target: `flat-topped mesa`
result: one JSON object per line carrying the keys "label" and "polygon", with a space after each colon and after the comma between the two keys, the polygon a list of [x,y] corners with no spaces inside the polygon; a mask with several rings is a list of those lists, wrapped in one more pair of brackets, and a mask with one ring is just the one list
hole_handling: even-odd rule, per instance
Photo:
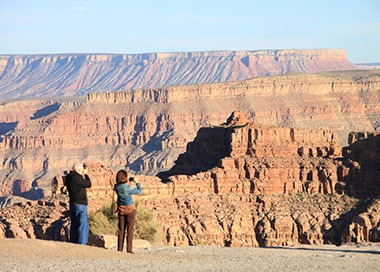
{"label": "flat-topped mesa", "polygon": [[172,61],[191,58],[194,59],[202,59],[206,58],[210,60],[220,60],[220,58],[241,57],[253,57],[257,60],[268,59],[288,58],[307,59],[313,60],[317,59],[340,60],[347,61],[347,55],[345,49],[307,49],[303,50],[297,49],[290,50],[285,49],[281,50],[236,50],[232,51],[228,50],[214,51],[184,52],[171,52],[132,54],[57,54],[23,55],[0,55],[0,67],[7,66],[11,61],[15,64],[32,64],[36,62],[39,62],[43,64],[59,62],[71,62],[79,60],[85,62],[111,62],[115,63],[126,62],[141,62],[145,61],[151,63],[156,63],[159,61]]}
{"label": "flat-topped mesa", "polygon": [[[349,70],[357,69],[357,67],[346,59],[346,54],[344,50],[275,50],[241,51],[184,52],[174,53],[118,54],[68,54],[46,55],[0,55],[0,74],[2,78],[0,85],[0,93],[3,98],[15,98],[21,95],[30,97],[53,96],[64,96],[81,95],[108,90],[158,88],[164,86],[172,86],[237,81],[260,76],[277,75],[295,72],[317,73],[322,71]],[[19,71],[28,71],[27,74]]]}

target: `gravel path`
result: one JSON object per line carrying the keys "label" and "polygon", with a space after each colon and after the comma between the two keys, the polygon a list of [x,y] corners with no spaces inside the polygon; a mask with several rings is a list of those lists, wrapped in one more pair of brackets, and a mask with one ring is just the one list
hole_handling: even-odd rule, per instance
{"label": "gravel path", "polygon": [[380,243],[368,244],[336,246],[310,246],[259,248],[229,248],[204,246],[184,247],[161,247],[153,246],[149,248],[135,248],[135,254],[120,253],[114,250],[78,245],[62,242],[38,240],[0,239],[0,271],[126,271],[130,272],[139,271],[160,271],[164,272],[209,271],[303,271],[379,271],[380,259]]}

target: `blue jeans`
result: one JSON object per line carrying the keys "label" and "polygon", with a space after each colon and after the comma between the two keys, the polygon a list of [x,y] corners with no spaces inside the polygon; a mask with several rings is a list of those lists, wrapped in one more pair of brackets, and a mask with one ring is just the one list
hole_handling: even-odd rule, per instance
{"label": "blue jeans", "polygon": [[70,202],[70,216],[71,220],[70,235],[70,242],[75,243],[87,245],[89,233],[88,214],[87,205],[81,204],[77,204]]}

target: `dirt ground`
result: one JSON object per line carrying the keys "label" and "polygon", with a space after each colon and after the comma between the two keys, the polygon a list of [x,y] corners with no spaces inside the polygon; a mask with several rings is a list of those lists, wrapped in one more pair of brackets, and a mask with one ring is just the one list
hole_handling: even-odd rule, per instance
{"label": "dirt ground", "polygon": [[39,240],[5,239],[0,239],[0,271],[129,271],[173,271],[177,272],[192,271],[306,271],[379,271],[380,259],[380,243],[364,244],[350,244],[337,247],[328,245],[320,246],[277,247],[263,248],[233,248],[204,246],[180,247],[153,246],[146,248],[134,248],[135,254],[129,254],[111,249],[105,249],[96,247],[79,245],[63,242]]}

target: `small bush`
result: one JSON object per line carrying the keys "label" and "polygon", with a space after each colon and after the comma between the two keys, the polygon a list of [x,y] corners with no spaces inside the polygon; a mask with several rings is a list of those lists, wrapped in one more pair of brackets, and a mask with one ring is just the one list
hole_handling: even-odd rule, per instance
{"label": "small bush", "polygon": [[[153,213],[148,210],[143,208],[137,201],[136,206],[137,214],[135,227],[134,232],[134,239],[143,239],[148,241],[154,243],[161,241],[162,237],[159,226],[156,221]],[[93,234],[100,235],[104,234],[117,235],[118,229],[118,215],[112,212],[112,208],[111,203],[107,203],[101,210],[89,215],[89,222],[90,232]]]}
{"label": "small bush", "polygon": [[148,210],[143,208],[139,203],[140,202],[136,202],[137,217],[136,221],[135,230],[135,237],[137,238],[146,240],[152,243],[158,242],[161,241],[162,237],[159,224],[156,221],[154,215],[151,211]]}
{"label": "small bush", "polygon": [[89,224],[90,232],[97,235],[106,234],[117,235],[118,225],[118,221],[117,214],[113,214],[112,211],[111,204],[109,203],[104,206],[101,210],[89,215]]}

